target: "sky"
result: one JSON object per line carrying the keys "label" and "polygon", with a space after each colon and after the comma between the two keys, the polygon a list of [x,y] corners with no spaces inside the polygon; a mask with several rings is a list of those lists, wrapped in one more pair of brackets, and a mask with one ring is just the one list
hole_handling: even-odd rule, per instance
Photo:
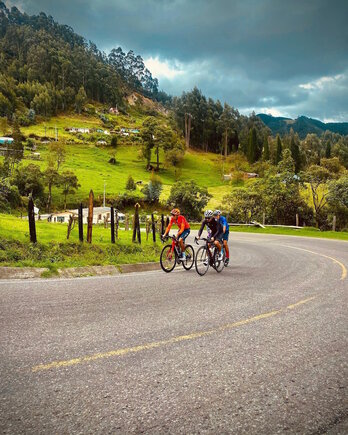
{"label": "sky", "polygon": [[225,101],[246,115],[253,111],[294,118],[304,115],[325,121],[348,121],[348,0],[124,0],[13,0],[5,2],[7,6],[15,5],[21,10],[31,15],[43,11],[60,23],[69,25],[79,34],[96,43],[98,48],[108,53],[112,48],[120,46],[126,51],[131,50],[141,55],[152,74],[159,79],[160,88],[172,95],[180,95],[196,86],[208,97]]}

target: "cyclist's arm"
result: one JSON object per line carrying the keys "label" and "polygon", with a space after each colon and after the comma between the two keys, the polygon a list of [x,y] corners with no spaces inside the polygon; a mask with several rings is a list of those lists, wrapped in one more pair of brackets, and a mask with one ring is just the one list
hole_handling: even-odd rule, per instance
{"label": "cyclist's arm", "polygon": [[199,239],[204,229],[206,223],[205,220],[203,220],[200,228],[198,232],[198,237]]}
{"label": "cyclist's arm", "polygon": [[221,224],[217,222],[216,229],[215,233],[213,234],[212,234],[211,238],[213,238],[215,240],[217,236],[221,233],[222,233],[223,229],[222,225]]}
{"label": "cyclist's arm", "polygon": [[171,221],[166,229],[164,234],[163,237],[166,237],[170,230],[172,226],[172,222]]}
{"label": "cyclist's arm", "polygon": [[182,222],[181,226],[177,234],[177,238],[178,237],[182,234],[185,229],[185,224],[186,223]]}

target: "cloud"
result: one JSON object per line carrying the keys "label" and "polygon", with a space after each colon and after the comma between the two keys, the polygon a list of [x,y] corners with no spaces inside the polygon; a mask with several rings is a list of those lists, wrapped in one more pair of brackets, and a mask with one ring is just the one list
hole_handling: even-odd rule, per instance
{"label": "cloud", "polygon": [[[71,26],[80,34],[96,42],[101,49],[107,51],[120,44],[124,50],[133,50],[144,58],[152,71],[160,80],[160,88],[177,95],[196,85],[208,96],[225,100],[242,110],[262,108],[292,114],[314,114],[322,120],[329,112],[335,120],[347,116],[347,109],[342,109],[341,96],[347,97],[347,81],[341,77],[348,69],[348,27],[345,20],[348,15],[348,2],[344,0],[293,0],[289,2],[274,0],[131,0],[59,0],[20,0],[17,4],[28,13],[46,12],[60,22]],[[340,87],[340,94],[336,93],[336,86]]]}

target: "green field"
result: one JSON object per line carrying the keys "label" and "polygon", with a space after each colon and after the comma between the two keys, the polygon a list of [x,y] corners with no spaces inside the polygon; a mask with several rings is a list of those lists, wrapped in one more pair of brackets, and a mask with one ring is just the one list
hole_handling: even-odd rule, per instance
{"label": "green field", "polygon": [[[64,131],[64,127],[102,127],[102,122],[94,116],[79,116],[75,114],[55,117],[46,122],[41,122],[36,125],[22,128],[22,132],[27,136],[32,133],[43,138],[46,125],[46,135],[54,140],[54,127],[59,128],[59,136],[68,141],[66,160],[60,170],[71,170],[75,172],[81,186],[76,193],[67,197],[68,206],[87,199],[90,189],[92,189],[96,197],[103,195],[104,183],[106,183],[106,195],[113,196],[124,192],[127,179],[130,174],[137,181],[148,182],[151,174],[146,170],[144,161],[141,157],[141,146],[133,143],[127,138],[119,138],[120,145],[115,150],[110,147],[98,147],[89,141],[89,135],[83,135],[84,140],[73,134]],[[213,196],[209,204],[210,207],[217,207],[221,203],[222,197],[231,190],[229,183],[221,181],[221,163],[220,156],[212,153],[204,153],[193,150],[188,150],[179,168],[162,166],[159,175],[163,183],[162,202],[168,197],[172,184],[178,180],[194,180],[201,186],[205,186]],[[38,164],[43,171],[47,166],[48,154],[48,145],[38,142],[36,152],[40,152],[41,160],[31,160],[29,151],[25,151],[25,158],[22,163],[24,166],[31,163]],[[140,128],[144,115],[133,116],[113,116],[119,126]],[[53,188],[53,203],[60,210],[63,204],[62,195],[58,188]],[[116,166],[108,163],[109,159],[115,156],[117,161]],[[164,163],[164,157],[161,153],[160,162]]]}
{"label": "green field", "polygon": [[[55,224],[37,220],[36,225],[38,243],[34,245],[29,243],[29,232],[28,221],[14,216],[0,214],[0,266],[24,266],[47,267],[52,270],[59,268],[93,265],[115,265],[158,261],[161,248],[161,242],[154,244],[151,237],[146,242],[146,234],[142,232],[142,244],[132,243],[132,232],[119,230],[119,238],[113,246],[110,241],[110,228],[106,229],[101,225],[93,225],[92,244],[78,242],[78,231],[77,226],[71,231],[70,240],[66,240],[67,230],[67,224]],[[83,231],[86,238],[86,225]]]}

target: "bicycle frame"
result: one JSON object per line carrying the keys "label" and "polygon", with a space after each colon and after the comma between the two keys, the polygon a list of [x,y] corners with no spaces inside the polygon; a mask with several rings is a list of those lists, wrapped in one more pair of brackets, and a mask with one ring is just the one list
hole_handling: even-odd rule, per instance
{"label": "bicycle frame", "polygon": [[179,243],[179,240],[172,236],[168,235],[166,236],[171,239],[172,239],[171,249],[170,253],[172,253],[172,255],[175,251],[177,255],[179,258],[181,251]]}
{"label": "bicycle frame", "polygon": [[[206,238],[202,238],[199,240],[205,241],[206,249],[208,254],[209,260],[209,264],[213,267],[215,268],[214,258],[211,252],[211,247],[213,244],[215,250],[216,246],[215,248],[214,242],[213,242]],[[198,240],[196,240],[196,244],[199,245]]]}

